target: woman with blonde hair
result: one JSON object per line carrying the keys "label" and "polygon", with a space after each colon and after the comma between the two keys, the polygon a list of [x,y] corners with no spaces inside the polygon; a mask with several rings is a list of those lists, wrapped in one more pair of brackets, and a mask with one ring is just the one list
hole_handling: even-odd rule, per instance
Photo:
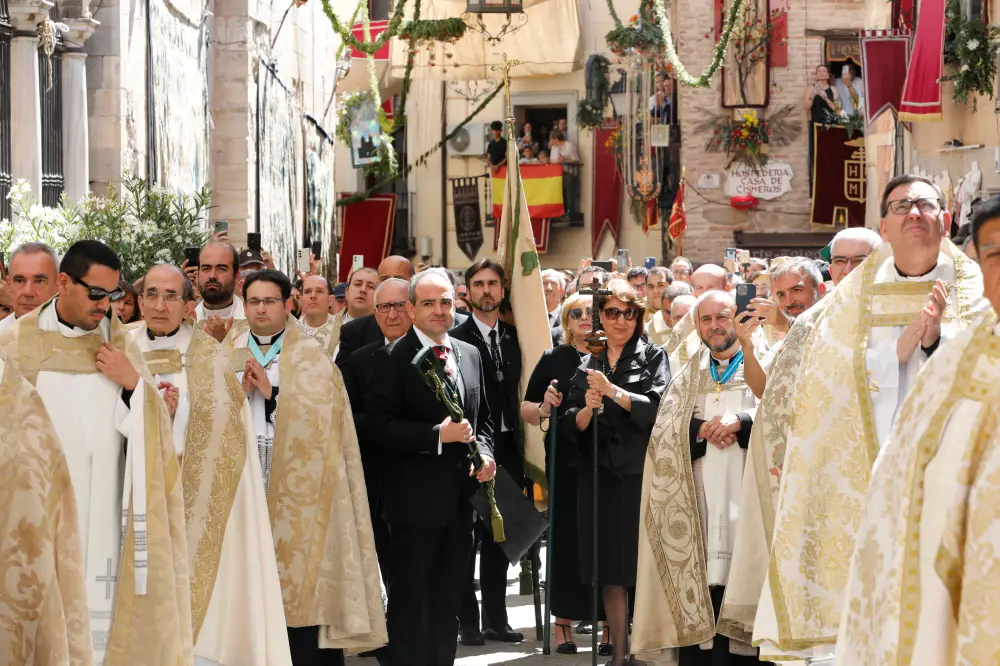
{"label": "woman with blonde hair", "polygon": [[[552,563],[550,578],[546,583],[550,591],[551,611],[555,618],[555,652],[562,654],[576,654],[577,647],[573,639],[573,620],[590,619],[591,586],[581,581],[576,509],[577,493],[577,468],[580,464],[578,448],[574,434],[561,428],[557,432],[554,472],[556,490],[550,497],[549,516],[552,523],[552,535],[547,554]],[[553,408],[560,406],[581,361],[588,353],[585,338],[592,329],[592,296],[576,293],[565,299],[561,309],[562,343],[543,354],[530,378],[520,412],[525,423],[547,429]],[[603,620],[603,608],[599,610],[597,621]],[[547,450],[546,467],[550,464]]]}

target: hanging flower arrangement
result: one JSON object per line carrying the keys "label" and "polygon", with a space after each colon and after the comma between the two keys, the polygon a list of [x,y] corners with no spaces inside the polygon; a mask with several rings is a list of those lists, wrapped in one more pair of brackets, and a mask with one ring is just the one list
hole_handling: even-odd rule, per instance
{"label": "hanging flower arrangement", "polygon": [[997,75],[997,51],[1000,46],[1000,28],[988,24],[977,16],[964,16],[958,0],[949,0],[946,11],[946,29],[944,55],[944,62],[954,71],[940,79],[954,82],[953,100],[957,103],[966,105],[971,95],[973,112],[977,111],[977,100],[979,96],[994,98],[994,86]]}
{"label": "hanging flower arrangement", "polygon": [[744,108],[735,119],[729,113],[714,116],[696,126],[696,132],[712,132],[706,146],[707,152],[725,152],[729,159],[726,170],[735,163],[742,164],[757,172],[768,163],[768,152],[772,146],[783,147],[791,144],[802,128],[802,122],[795,116],[796,106],[788,105],[779,109],[766,119],[760,118],[755,110]]}
{"label": "hanging flower arrangement", "polygon": [[606,41],[609,49],[614,55],[622,56],[633,52],[646,56],[654,56],[663,51],[663,33],[651,15],[647,17],[636,13],[630,18],[629,23],[615,28],[606,34]]}
{"label": "hanging flower arrangement", "polygon": [[450,19],[422,20],[407,21],[400,27],[398,37],[405,40],[409,40],[416,48],[425,48],[434,45],[438,42],[453,44],[459,41],[464,35],[468,26],[459,18],[448,18]]}

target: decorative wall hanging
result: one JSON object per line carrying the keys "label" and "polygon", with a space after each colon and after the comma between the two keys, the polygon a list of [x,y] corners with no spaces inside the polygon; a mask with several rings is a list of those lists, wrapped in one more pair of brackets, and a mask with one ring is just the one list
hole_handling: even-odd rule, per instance
{"label": "decorative wall hanging", "polygon": [[799,118],[800,112],[796,105],[786,105],[774,112],[767,118],[760,118],[757,112],[751,109],[745,109],[734,118],[731,113],[717,114],[696,125],[694,131],[712,133],[705,149],[710,152],[725,152],[729,159],[727,169],[735,163],[740,163],[756,171],[766,165],[771,147],[784,147],[790,145],[802,130],[802,122]]}

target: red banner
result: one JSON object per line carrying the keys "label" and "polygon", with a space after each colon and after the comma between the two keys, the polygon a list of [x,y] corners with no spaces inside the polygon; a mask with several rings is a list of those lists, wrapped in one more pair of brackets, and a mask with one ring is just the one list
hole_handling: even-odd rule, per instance
{"label": "red banner", "polygon": [[[371,40],[374,41],[383,32],[387,29],[389,21],[384,20],[380,21],[372,21],[369,23]],[[378,51],[373,56],[376,61],[382,60],[388,61],[390,57],[390,44],[391,40],[387,40],[385,45]],[[353,26],[351,30],[353,36],[361,42],[366,42],[363,24],[360,23]],[[357,59],[366,60],[367,56],[363,53],[352,47],[351,52],[351,57]]]}
{"label": "red banner", "polygon": [[888,109],[898,115],[907,76],[911,35],[909,31],[880,31],[863,31],[861,41],[862,70],[864,74],[864,95],[868,126],[882,113]]}
{"label": "red banner", "polygon": [[[898,116],[900,121],[936,121],[941,119],[942,111],[942,88],[940,80],[943,73],[943,58],[945,23],[945,0],[922,0],[919,6],[920,14]],[[864,74],[866,79],[871,76],[867,69]]]}
{"label": "red banner", "polygon": [[[530,219],[532,227],[533,236],[538,254],[542,255],[546,253],[548,247],[551,222],[551,218]],[[494,223],[494,235],[493,250],[495,253],[498,249],[500,226],[499,220]]]}
{"label": "red banner", "polygon": [[619,233],[623,191],[623,182],[617,168],[617,157],[615,149],[606,144],[617,128],[602,127],[595,130],[594,170],[592,240],[592,256],[596,256],[600,243],[605,232],[610,232],[616,244]]}
{"label": "red banner", "polygon": [[770,67],[787,67],[789,62],[788,47],[788,13],[790,9],[790,0],[772,0],[770,4],[770,18],[772,30],[769,46],[769,61]]}
{"label": "red banner", "polygon": [[[363,255],[365,267],[375,268],[388,254],[391,244],[396,207],[396,194],[378,194],[360,202],[344,206],[342,214],[343,230],[338,269],[338,282],[345,282],[352,268],[354,255]],[[343,193],[342,197],[351,196]]]}
{"label": "red banner", "polygon": [[856,133],[853,140],[848,140],[846,129],[841,126],[826,126],[815,124],[812,129],[814,133],[814,171],[812,195],[811,223],[815,225],[865,227],[866,203],[866,173],[864,137]]}

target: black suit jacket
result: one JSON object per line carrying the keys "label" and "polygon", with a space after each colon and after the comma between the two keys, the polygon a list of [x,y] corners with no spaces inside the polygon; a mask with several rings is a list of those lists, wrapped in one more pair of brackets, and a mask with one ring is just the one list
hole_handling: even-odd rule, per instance
{"label": "black suit jacket", "polygon": [[[478,483],[469,473],[468,446],[462,443],[443,443],[438,456],[440,424],[449,416],[447,410],[427,385],[424,376],[411,362],[423,346],[412,327],[405,336],[371,356],[371,381],[364,392],[365,412],[365,428],[382,453],[387,476],[383,485],[383,514],[388,523],[427,528],[442,528],[464,514],[471,520],[471,504],[467,501],[477,491]],[[494,458],[489,407],[483,382],[482,362],[477,348],[452,338],[453,348],[458,351],[460,380],[463,384],[463,413],[475,431],[477,446],[481,455]]]}
{"label": "black suit jacket", "polygon": [[[384,336],[373,314],[352,320],[342,326],[340,333],[339,349],[335,363],[343,372],[351,355],[357,350],[366,345],[380,341],[384,341]],[[468,317],[456,312],[452,327],[453,329]]]}
{"label": "black suit jacket", "polygon": [[377,341],[362,347],[350,356],[343,373],[345,387],[348,395],[358,437],[369,502],[373,513],[379,512],[384,471],[383,455],[368,426],[369,415],[365,408],[365,393],[374,376],[372,370],[372,356],[385,346],[383,337]]}
{"label": "black suit jacket", "polygon": [[498,321],[498,331],[503,379],[502,383],[498,378],[497,369],[492,357],[489,340],[484,338],[475,321],[471,315],[466,321],[452,331],[452,337],[475,346],[479,351],[484,371],[484,383],[490,410],[492,427],[494,435],[501,432],[501,411],[508,428],[513,433],[506,451],[495,445],[498,437],[494,436],[496,459],[516,480],[523,476],[520,448],[520,383],[522,367],[520,347],[516,327]]}

